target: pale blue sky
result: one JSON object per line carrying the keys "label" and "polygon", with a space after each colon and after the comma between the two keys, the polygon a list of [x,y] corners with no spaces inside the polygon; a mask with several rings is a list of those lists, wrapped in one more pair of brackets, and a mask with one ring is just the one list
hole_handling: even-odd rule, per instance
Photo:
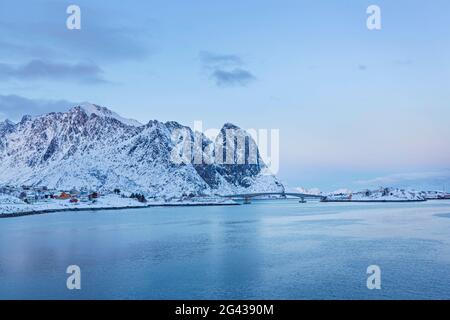
{"label": "pale blue sky", "polygon": [[[402,186],[413,185],[450,186],[450,105],[450,4],[447,0],[347,1],[265,1],[132,1],[37,1],[2,0],[0,4],[0,119],[7,117],[17,120],[19,113],[34,111],[38,113],[72,102],[88,101],[109,107],[122,115],[146,123],[149,119],[175,120],[192,127],[194,120],[202,120],[205,127],[219,127],[226,122],[232,122],[244,128],[278,128],[281,136],[280,178],[292,186],[320,187],[325,190],[347,187],[355,189],[383,182],[374,178],[389,176],[385,183]],[[78,4],[82,11],[82,31],[68,31],[65,26],[68,4]],[[372,4],[380,5],[382,12],[382,31],[369,31],[366,27],[366,8]],[[388,178],[399,173],[422,177],[418,182],[397,174],[395,182]]]}

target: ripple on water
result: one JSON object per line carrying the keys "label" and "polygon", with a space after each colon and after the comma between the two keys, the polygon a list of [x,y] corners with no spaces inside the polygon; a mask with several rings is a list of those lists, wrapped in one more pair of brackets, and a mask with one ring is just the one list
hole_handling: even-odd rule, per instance
{"label": "ripple on water", "polygon": [[450,213],[444,213],[442,214],[437,214],[433,215],[435,216],[443,218],[450,218]]}

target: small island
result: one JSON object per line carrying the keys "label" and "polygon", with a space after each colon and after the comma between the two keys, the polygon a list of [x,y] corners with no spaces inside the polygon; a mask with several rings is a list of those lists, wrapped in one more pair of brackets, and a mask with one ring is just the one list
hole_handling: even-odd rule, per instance
{"label": "small island", "polygon": [[437,200],[450,199],[449,195],[443,192],[433,191],[422,191],[410,190],[395,188],[388,188],[382,187],[375,190],[365,190],[357,192],[343,191],[332,193],[324,197],[321,201],[324,202],[423,202],[429,200]]}

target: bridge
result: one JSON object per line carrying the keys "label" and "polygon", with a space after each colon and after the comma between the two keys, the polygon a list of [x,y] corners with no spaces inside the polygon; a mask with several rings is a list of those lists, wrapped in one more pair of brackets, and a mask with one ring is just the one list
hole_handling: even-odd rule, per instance
{"label": "bridge", "polygon": [[272,196],[277,195],[283,197],[292,196],[290,197],[295,197],[301,199],[300,203],[301,202],[306,202],[305,199],[310,198],[318,199],[322,199],[326,197],[319,195],[306,194],[291,192],[262,192],[260,193],[236,194],[232,195],[225,195],[222,197],[234,199],[244,200],[244,204],[249,204],[251,203],[251,199],[254,198],[264,196]]}

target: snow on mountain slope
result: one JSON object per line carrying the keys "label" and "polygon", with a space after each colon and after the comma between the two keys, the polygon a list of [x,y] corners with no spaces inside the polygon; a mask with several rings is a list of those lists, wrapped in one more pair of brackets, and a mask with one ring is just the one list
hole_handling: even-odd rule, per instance
{"label": "snow on mountain slope", "polygon": [[[220,180],[218,187],[219,193],[225,194],[242,193],[273,192],[284,192],[285,188],[274,175],[270,173],[268,168],[261,157],[256,143],[252,137],[244,130],[232,124],[228,123],[223,126],[215,140],[216,152],[214,160],[214,166],[213,168],[218,176],[223,177],[225,183]],[[231,136],[228,132],[232,132]]]}
{"label": "snow on mountain slope", "polygon": [[0,205],[4,205],[19,204],[24,204],[24,202],[17,198],[16,197],[4,194],[0,194]]}
{"label": "snow on mountain slope", "polygon": [[127,125],[134,126],[138,127],[143,125],[141,123],[133,119],[127,119],[122,117],[116,113],[110,110],[105,107],[103,107],[93,104],[86,102],[80,105],[80,107],[90,116],[91,114],[95,114],[101,117],[108,117],[113,118]]}
{"label": "snow on mountain slope", "polygon": [[[175,122],[168,122],[166,124],[173,134],[173,130],[186,130],[187,140],[192,142],[193,146],[189,162],[194,164],[194,168],[206,183],[210,186],[214,193],[224,195],[240,193],[273,192],[284,192],[284,187],[273,174],[271,174],[262,159],[255,141],[246,131],[232,124],[226,123],[220,131],[214,142],[207,138],[203,133],[193,132],[190,128],[182,126]],[[237,145],[240,139],[241,145]]]}
{"label": "snow on mountain slope", "polygon": [[6,121],[0,122],[0,152],[2,152],[6,146],[5,145],[5,137],[8,133],[9,134],[14,131],[15,127],[15,124],[12,122],[8,120],[4,120]]}
{"label": "snow on mountain slope", "polygon": [[[149,196],[170,198],[193,194],[232,193],[243,190],[256,191],[279,189],[283,187],[272,174],[262,174],[266,167],[260,162],[253,167],[237,165],[224,165],[213,163],[211,167],[189,163],[175,164],[171,158],[171,153],[175,145],[172,140],[172,132],[177,128],[186,128],[175,122],[165,123],[151,121],[145,125],[139,125],[135,122],[124,119],[106,108],[89,104],[85,104],[73,108],[65,113],[51,113],[34,118],[26,116],[17,124],[0,124],[0,184],[25,185],[37,185],[62,190],[87,187],[91,189],[108,190],[118,188],[124,191],[144,193]],[[191,132],[192,136],[203,137],[200,133]],[[202,146],[193,153],[202,152]],[[205,140],[205,145],[213,142]]]}
{"label": "snow on mountain slope", "polygon": [[15,125],[14,123],[7,119],[4,121],[0,122],[0,137],[1,137],[7,133],[12,131]]}

